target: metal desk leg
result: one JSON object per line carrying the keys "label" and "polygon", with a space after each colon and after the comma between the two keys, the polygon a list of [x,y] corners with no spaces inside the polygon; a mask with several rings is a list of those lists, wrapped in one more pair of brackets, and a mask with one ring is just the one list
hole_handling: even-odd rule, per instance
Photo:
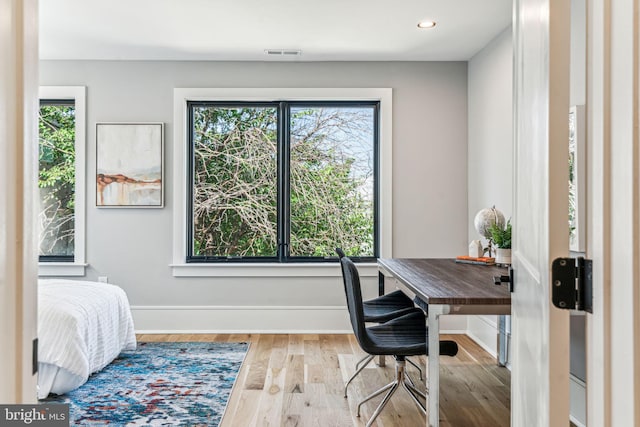
{"label": "metal desk leg", "polygon": [[499,331],[498,338],[498,355],[497,360],[499,366],[504,367],[507,365],[509,358],[508,349],[509,351],[509,339],[511,334],[510,327],[510,316],[504,315],[499,315],[498,318]]}
{"label": "metal desk leg", "polygon": [[[385,294],[385,277],[383,273],[379,271],[378,278],[378,290],[379,296],[381,296]],[[378,359],[378,363],[377,361],[378,366],[383,367],[387,366],[386,365],[385,356],[379,356]]]}
{"label": "metal desk leg", "polygon": [[445,305],[429,305],[428,316],[428,360],[429,364],[428,369],[428,377],[427,381],[428,387],[428,411],[427,426],[432,427],[439,427],[439,343],[440,339],[439,328],[439,319],[440,315],[449,313],[449,306]]}

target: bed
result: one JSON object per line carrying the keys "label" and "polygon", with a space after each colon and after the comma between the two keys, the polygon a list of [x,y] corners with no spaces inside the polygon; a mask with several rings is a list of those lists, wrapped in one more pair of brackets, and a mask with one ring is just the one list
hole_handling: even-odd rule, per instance
{"label": "bed", "polygon": [[133,321],[127,296],[121,288],[110,284],[85,281],[50,279],[41,279],[38,283],[38,335],[39,339],[38,360],[38,399],[46,398],[50,393],[64,394],[84,384],[91,374],[104,368],[124,350],[135,350],[136,344]]}

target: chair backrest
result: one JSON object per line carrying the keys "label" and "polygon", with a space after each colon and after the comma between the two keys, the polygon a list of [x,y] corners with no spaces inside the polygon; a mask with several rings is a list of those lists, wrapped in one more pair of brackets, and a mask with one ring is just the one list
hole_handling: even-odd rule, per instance
{"label": "chair backrest", "polygon": [[365,350],[372,347],[372,343],[367,333],[366,328],[361,288],[358,270],[353,262],[350,258],[343,256],[340,260],[347,303],[350,319],[353,331],[361,347]]}
{"label": "chair backrest", "polygon": [[[344,252],[341,248],[336,248],[335,250],[339,257],[339,261],[346,257],[346,256]],[[345,294],[346,296],[346,283],[344,278],[345,276],[343,268],[341,263],[341,268],[342,272]]]}

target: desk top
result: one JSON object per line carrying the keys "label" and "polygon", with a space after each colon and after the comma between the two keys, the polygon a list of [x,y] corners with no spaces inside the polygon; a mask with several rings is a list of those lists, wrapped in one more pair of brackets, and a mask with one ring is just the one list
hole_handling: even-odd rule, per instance
{"label": "desk top", "polygon": [[467,305],[511,305],[511,296],[506,282],[495,286],[493,278],[495,276],[508,274],[507,269],[502,267],[456,263],[454,259],[379,259],[378,264],[381,270],[390,274],[406,286],[427,303],[432,304]]}

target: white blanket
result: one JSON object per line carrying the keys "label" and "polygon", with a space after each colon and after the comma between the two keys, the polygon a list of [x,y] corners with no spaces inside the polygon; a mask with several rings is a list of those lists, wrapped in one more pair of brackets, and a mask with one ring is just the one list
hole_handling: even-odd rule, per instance
{"label": "white blanket", "polygon": [[39,344],[38,357],[39,361],[38,398],[44,398],[51,392],[58,394],[65,393],[87,381],[90,374],[100,370],[106,366],[124,350],[135,350],[136,344],[133,321],[128,300],[124,291],[117,286],[96,282],[48,279],[39,281],[38,294],[38,328]]}

